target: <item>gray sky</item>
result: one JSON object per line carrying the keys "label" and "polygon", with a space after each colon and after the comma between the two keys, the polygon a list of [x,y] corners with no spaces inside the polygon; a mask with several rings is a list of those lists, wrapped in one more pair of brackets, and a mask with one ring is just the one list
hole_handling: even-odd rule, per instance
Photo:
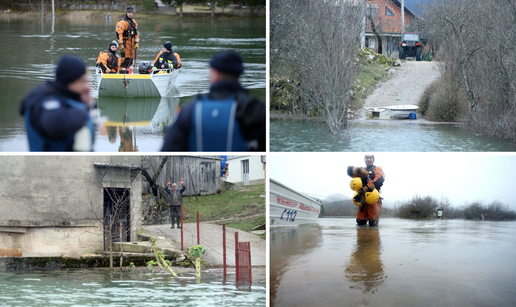
{"label": "gray sky", "polygon": [[[374,165],[383,167],[386,178],[381,195],[387,201],[408,200],[417,193],[422,196],[430,195],[439,198],[443,196],[448,198],[453,206],[457,207],[476,200],[482,200],[486,204],[496,200],[508,205],[512,210],[516,210],[516,190],[512,179],[516,172],[516,154],[453,153],[376,153]],[[270,153],[269,158],[269,171],[270,177],[296,190],[322,199],[334,193],[341,193],[351,198],[354,193],[349,186],[350,178],[346,173],[347,166],[365,166],[364,153],[296,153],[280,154]]]}

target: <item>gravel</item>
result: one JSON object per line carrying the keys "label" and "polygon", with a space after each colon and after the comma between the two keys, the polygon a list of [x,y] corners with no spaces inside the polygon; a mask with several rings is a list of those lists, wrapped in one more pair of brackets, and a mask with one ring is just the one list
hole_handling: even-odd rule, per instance
{"label": "gravel", "polygon": [[375,107],[395,105],[417,105],[420,97],[428,85],[430,84],[441,75],[437,66],[438,62],[416,61],[406,61],[394,74],[390,80],[383,83],[370,95],[366,98],[364,107]]}

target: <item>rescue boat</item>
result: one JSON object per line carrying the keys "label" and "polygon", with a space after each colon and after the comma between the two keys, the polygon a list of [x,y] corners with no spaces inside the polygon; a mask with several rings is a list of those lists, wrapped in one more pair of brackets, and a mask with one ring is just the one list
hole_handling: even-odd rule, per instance
{"label": "rescue boat", "polygon": [[270,226],[296,226],[298,225],[316,222],[319,216],[322,206],[321,202],[297,191],[277,181],[270,179]]}
{"label": "rescue boat", "polygon": [[389,119],[407,119],[410,117],[410,113],[414,113],[420,108],[415,105],[394,105],[392,106],[378,107],[374,107],[362,108],[362,117],[366,118]]}
{"label": "rescue boat", "polygon": [[107,96],[116,97],[164,97],[168,96],[174,86],[179,73],[179,69],[161,69],[155,74],[140,73],[136,70],[132,71],[132,73],[120,74],[103,74],[101,68],[96,68],[96,91],[97,97]]}

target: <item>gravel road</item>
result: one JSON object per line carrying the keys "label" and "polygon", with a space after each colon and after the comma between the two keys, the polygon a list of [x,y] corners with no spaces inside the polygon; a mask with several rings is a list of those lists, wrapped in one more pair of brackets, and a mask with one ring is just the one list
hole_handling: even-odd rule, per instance
{"label": "gravel road", "polygon": [[393,77],[388,82],[383,83],[368,96],[363,107],[374,107],[396,105],[417,105],[419,99],[427,86],[439,77],[440,73],[436,62],[416,61],[407,61],[395,72]]}

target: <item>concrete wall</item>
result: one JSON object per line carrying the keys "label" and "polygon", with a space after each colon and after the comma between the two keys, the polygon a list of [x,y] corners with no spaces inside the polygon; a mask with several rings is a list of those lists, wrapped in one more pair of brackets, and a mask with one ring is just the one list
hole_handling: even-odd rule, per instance
{"label": "concrete wall", "polygon": [[248,156],[243,156],[232,158],[228,156],[228,165],[229,176],[227,177],[227,181],[239,185],[243,183],[243,176],[242,161],[249,160],[249,178],[250,184],[265,182],[265,164],[261,162],[261,155],[250,155]]}
{"label": "concrete wall", "polygon": [[108,171],[94,166],[94,163],[127,164],[139,165],[141,160],[140,156],[0,156],[0,228],[0,248],[20,248],[24,254],[86,253],[104,249],[100,226],[103,215],[103,187],[129,188],[131,192],[131,226],[132,238],[136,238],[137,229],[141,229],[141,177],[139,173],[132,182],[128,171]]}

